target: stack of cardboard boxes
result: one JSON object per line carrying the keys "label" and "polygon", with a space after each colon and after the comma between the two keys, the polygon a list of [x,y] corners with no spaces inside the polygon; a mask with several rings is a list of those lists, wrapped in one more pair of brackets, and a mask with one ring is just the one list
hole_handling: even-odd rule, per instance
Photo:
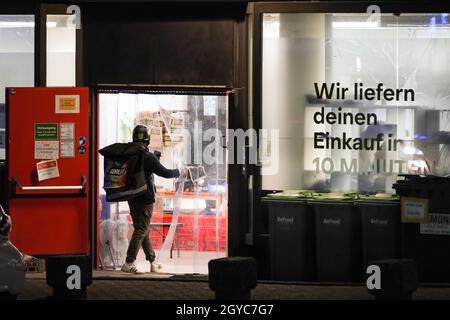
{"label": "stack of cardboard boxes", "polygon": [[184,120],[181,113],[164,110],[165,117],[163,122],[161,112],[142,111],[138,113],[135,120],[135,124],[142,124],[148,126],[150,138],[150,143],[149,147],[153,149],[161,149],[164,147],[169,147],[175,144],[183,141]]}

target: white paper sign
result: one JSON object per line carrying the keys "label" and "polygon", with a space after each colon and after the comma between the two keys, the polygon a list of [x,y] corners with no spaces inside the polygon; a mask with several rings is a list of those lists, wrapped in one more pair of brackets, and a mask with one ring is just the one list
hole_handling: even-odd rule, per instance
{"label": "white paper sign", "polygon": [[61,158],[69,158],[74,157],[75,152],[74,145],[74,140],[72,139],[70,140],[61,140],[60,147],[61,148],[60,155]]}
{"label": "white paper sign", "polygon": [[37,159],[58,159],[59,157],[59,141],[35,141],[34,150],[34,158]]}
{"label": "white paper sign", "polygon": [[150,148],[157,149],[158,149],[162,148],[163,144],[162,133],[162,128],[150,128],[149,132],[150,136],[150,140],[149,144]]}
{"label": "white paper sign", "polygon": [[421,224],[420,227],[420,232],[421,234],[444,235],[450,235],[450,215],[446,214],[437,214],[429,213],[428,220],[430,221],[426,224]]}
{"label": "white paper sign", "polygon": [[218,98],[215,96],[205,96],[203,97],[204,101],[204,116],[215,116],[216,114],[217,107],[218,103]]}
{"label": "white paper sign", "polygon": [[61,140],[65,140],[74,139],[74,130],[75,124],[73,123],[60,123],[60,138]]}
{"label": "white paper sign", "polygon": [[421,202],[409,202],[405,204],[405,217],[408,218],[423,219],[425,216],[425,204]]}
{"label": "white paper sign", "polygon": [[51,160],[47,161],[42,161],[37,163],[36,165],[38,176],[38,180],[41,181],[53,178],[59,177],[59,171],[58,167],[57,160]]}

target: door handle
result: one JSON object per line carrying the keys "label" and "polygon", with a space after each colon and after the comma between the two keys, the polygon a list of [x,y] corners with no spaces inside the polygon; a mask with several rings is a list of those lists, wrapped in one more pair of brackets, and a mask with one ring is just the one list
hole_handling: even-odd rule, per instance
{"label": "door handle", "polygon": [[[86,197],[86,177],[82,176],[80,185],[70,186],[24,186],[19,182],[15,176],[13,176],[10,181],[13,186],[11,194],[11,197],[18,198],[52,198],[75,197]],[[24,191],[31,191],[54,190],[80,190],[80,193],[40,193],[18,194],[17,189]]]}

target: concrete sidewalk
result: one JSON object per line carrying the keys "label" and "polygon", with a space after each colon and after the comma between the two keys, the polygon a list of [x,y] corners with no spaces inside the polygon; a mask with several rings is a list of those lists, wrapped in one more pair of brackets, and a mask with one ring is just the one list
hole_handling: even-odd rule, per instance
{"label": "concrete sidewalk", "polygon": [[[174,276],[164,278],[160,275],[148,275],[140,278],[123,274],[107,275],[102,273],[94,275],[93,284],[88,288],[87,300],[93,300],[214,300],[214,292],[209,289],[206,276],[186,276],[182,277]],[[264,282],[260,282],[256,289],[252,291],[252,298],[258,300],[374,300],[364,286],[342,285],[291,284],[287,284]],[[45,277],[33,276],[26,279],[24,292],[19,296],[19,300],[35,300],[48,299],[52,293],[52,289],[46,285]],[[421,287],[415,293],[412,299],[425,300],[450,300],[450,287],[437,288]]]}

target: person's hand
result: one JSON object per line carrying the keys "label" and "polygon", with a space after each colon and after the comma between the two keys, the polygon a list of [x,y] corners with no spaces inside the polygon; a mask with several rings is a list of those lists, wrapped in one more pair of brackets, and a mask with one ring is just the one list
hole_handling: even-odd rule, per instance
{"label": "person's hand", "polygon": [[0,234],[4,236],[8,236],[11,230],[11,226],[12,224],[11,219],[9,216],[5,215],[3,217],[2,224],[0,227]]}
{"label": "person's hand", "polygon": [[183,166],[180,169],[179,167],[180,177],[188,177],[189,173],[189,171],[187,167]]}
{"label": "person's hand", "polygon": [[33,257],[28,255],[24,255],[23,257],[24,261],[25,262],[27,266],[31,266],[36,262],[36,258]]}

